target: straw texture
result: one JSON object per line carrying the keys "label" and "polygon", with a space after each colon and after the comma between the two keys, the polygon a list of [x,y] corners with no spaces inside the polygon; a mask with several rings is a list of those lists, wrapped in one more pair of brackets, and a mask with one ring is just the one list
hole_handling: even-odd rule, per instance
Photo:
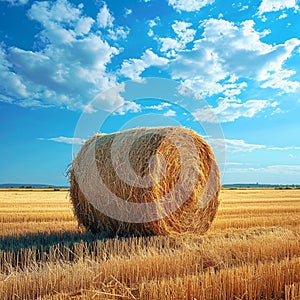
{"label": "straw texture", "polygon": [[111,236],[150,235],[173,235],[188,233],[204,234],[208,229],[215,216],[219,203],[220,178],[219,171],[215,158],[210,146],[204,141],[202,137],[193,131],[182,127],[151,127],[128,130],[106,135],[101,134],[93,136],[82,147],[72,164],[70,171],[70,194],[75,216],[80,224],[93,233],[103,232]]}

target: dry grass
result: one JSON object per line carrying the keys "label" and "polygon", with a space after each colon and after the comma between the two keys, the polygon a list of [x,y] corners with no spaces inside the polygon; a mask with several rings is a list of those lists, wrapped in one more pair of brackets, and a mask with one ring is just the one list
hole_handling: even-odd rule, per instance
{"label": "dry grass", "polygon": [[[221,190],[222,201],[214,223],[205,236],[190,235],[183,238],[161,237],[106,239],[102,236],[95,236],[79,231],[72,217],[72,211],[66,192],[0,191],[0,219],[6,222],[1,222],[0,233],[0,299],[177,299],[300,299],[300,190]],[[27,217],[30,222],[24,223]]]}
{"label": "dry grass", "polygon": [[67,191],[61,191],[57,192],[46,190],[0,190],[0,235],[2,236],[21,235],[25,233],[49,232],[59,232],[67,230],[74,231],[78,230],[76,221],[74,218]]}

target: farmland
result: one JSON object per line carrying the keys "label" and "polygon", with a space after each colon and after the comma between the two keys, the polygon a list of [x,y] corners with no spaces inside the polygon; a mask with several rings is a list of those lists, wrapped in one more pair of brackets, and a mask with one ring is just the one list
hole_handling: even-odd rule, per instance
{"label": "farmland", "polygon": [[279,190],[269,189],[223,189],[220,196],[221,204],[211,228],[204,236],[158,237],[111,239],[102,234],[94,236],[77,227],[67,191],[4,189],[0,191],[0,299],[179,299],[300,299],[300,189]]}

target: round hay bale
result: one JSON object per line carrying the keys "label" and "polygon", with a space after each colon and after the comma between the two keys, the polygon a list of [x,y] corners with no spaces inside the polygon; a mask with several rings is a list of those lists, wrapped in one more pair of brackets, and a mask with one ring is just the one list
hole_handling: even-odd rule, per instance
{"label": "round hay bale", "polygon": [[72,164],[70,171],[70,195],[75,215],[80,225],[94,233],[102,232],[110,236],[151,235],[165,235],[187,233],[203,234],[208,230],[215,215],[219,204],[220,176],[216,161],[210,146],[204,141],[202,137],[193,131],[182,127],[148,127],[123,131],[111,134],[98,134],[89,139],[82,147]]}

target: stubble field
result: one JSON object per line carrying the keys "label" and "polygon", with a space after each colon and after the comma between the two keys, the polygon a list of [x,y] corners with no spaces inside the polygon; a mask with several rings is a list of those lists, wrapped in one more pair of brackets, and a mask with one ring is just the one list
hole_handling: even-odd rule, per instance
{"label": "stubble field", "polygon": [[94,236],[77,227],[77,223],[74,219],[67,191],[35,190],[0,190],[0,299],[179,299],[300,299],[300,189],[278,190],[268,189],[250,190],[233,190],[223,189],[221,193],[221,205],[211,228],[205,236],[161,237],[110,239],[102,235]]}

